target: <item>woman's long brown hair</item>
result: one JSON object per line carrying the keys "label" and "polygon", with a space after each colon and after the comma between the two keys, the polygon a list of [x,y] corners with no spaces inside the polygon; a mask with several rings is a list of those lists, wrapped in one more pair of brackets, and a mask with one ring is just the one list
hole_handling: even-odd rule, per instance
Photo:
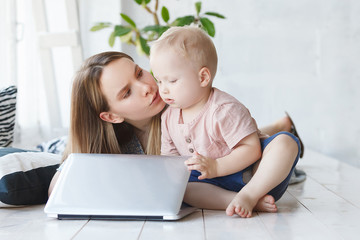
{"label": "woman's long brown hair", "polygon": [[[109,111],[109,107],[105,97],[102,92],[100,86],[100,80],[104,67],[114,61],[125,57],[133,61],[129,55],[121,52],[103,52],[87,59],[75,76],[72,88],[69,136],[68,143],[63,156],[64,161],[70,153],[121,153],[120,145],[128,143],[134,133],[133,128],[130,124],[122,123],[115,126],[111,123],[101,120],[99,116],[101,112]],[[144,153],[156,155],[160,154],[160,113],[152,118],[147,146]]]}

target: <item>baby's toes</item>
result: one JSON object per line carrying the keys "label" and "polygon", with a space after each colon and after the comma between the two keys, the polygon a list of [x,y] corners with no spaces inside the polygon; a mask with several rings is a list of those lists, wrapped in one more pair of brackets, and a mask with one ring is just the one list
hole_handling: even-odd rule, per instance
{"label": "baby's toes", "polygon": [[227,207],[226,212],[226,214],[229,216],[233,216],[233,215],[235,212],[235,207],[231,204]]}
{"label": "baby's toes", "polygon": [[240,206],[238,206],[235,211],[236,211],[236,214],[242,217],[243,217],[245,209]]}
{"label": "baby's toes", "polygon": [[248,211],[246,215],[246,218],[250,218],[252,215],[252,211]]}

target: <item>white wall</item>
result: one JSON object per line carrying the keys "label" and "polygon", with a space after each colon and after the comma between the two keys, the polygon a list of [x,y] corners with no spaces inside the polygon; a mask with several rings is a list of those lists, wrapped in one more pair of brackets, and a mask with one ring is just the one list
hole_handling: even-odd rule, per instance
{"label": "white wall", "polygon": [[227,16],[227,20],[216,25],[220,31],[215,40],[220,59],[219,72],[216,85],[234,95],[248,106],[261,126],[283,115],[283,111],[287,110],[292,116],[306,146],[354,164],[360,167],[360,128],[358,124],[360,115],[360,109],[357,105],[360,101],[359,89],[360,67],[360,2],[347,0],[317,1],[293,1],[232,1],[231,6],[216,6],[215,0],[210,2],[209,9],[217,9]]}
{"label": "white wall", "polygon": [[[360,110],[357,105],[360,101],[360,80],[360,1],[352,0],[275,0],[271,1],[263,0],[251,1],[247,0],[227,1],[208,0],[203,2],[203,10],[214,11],[224,14],[227,20],[214,19],[217,32],[214,40],[219,56],[219,68],[215,82],[215,86],[234,95],[249,108],[261,127],[283,116],[285,110],[290,113],[306,146],[360,167],[360,127],[359,123]],[[85,58],[100,51],[110,49],[106,44],[110,32],[105,30],[91,34],[88,30],[95,21],[107,21],[116,22],[120,21],[119,14],[121,10],[132,17],[136,17],[140,26],[152,24],[152,18],[140,7],[131,1],[98,0],[79,1],[84,52]],[[171,19],[190,13],[194,13],[193,1],[164,0],[160,2],[169,8]],[[147,58],[138,57],[134,49],[124,45],[123,50],[130,54],[144,67],[148,69]],[[114,49],[120,49],[119,44]]]}
{"label": "white wall", "polygon": [[117,40],[113,48],[108,45],[108,39],[111,32],[110,28],[106,29],[96,32],[90,32],[90,28],[97,22],[111,22],[117,25],[120,21],[120,11],[121,0],[78,0],[79,16],[80,22],[81,36],[83,48],[83,54],[85,59],[97,53],[105,51],[118,50],[120,49],[120,44]]}

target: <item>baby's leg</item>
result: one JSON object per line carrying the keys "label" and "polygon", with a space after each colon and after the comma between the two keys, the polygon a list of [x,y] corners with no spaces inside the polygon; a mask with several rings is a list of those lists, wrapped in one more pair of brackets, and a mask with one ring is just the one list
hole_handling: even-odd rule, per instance
{"label": "baby's leg", "polygon": [[271,207],[271,204],[275,200],[265,196],[267,193],[281,183],[289,174],[298,153],[298,145],[289,135],[281,134],[274,138],[266,147],[263,152],[263,155],[261,160],[255,168],[255,172],[252,178],[246,186],[242,188],[240,192],[234,198],[226,209],[226,213],[231,216],[235,213],[242,217],[250,217],[255,206],[261,208],[267,205],[258,206],[257,203],[261,200],[267,202]]}
{"label": "baby's leg", "polygon": [[224,189],[208,183],[200,182],[189,182],[187,186],[186,191],[184,197],[184,202],[198,208],[202,208],[216,210],[224,210],[228,206],[232,199],[236,196],[237,192],[229,191]]}
{"label": "baby's leg", "polygon": [[[184,198],[185,202],[195,207],[207,209],[218,210],[225,210],[229,204],[235,197],[237,194],[236,192],[230,191],[224,189],[211,184],[206,183],[194,182],[190,182],[187,187]],[[254,209],[257,211],[272,212],[277,210],[274,199],[271,195],[266,195],[258,201]]]}

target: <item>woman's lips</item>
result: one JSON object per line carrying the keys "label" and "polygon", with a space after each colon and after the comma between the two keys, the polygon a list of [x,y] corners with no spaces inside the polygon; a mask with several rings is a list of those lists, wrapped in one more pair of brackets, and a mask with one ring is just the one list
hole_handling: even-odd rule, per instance
{"label": "woman's lips", "polygon": [[160,96],[158,92],[156,92],[156,94],[154,96],[150,105],[154,104],[156,102],[160,99]]}

